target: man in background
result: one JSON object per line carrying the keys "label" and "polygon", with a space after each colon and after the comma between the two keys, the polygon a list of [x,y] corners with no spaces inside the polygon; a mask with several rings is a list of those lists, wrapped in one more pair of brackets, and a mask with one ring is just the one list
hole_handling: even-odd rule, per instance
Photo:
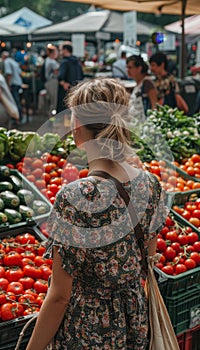
{"label": "man in background", "polygon": [[3,51],[2,54],[2,58],[4,65],[4,73],[8,86],[15,101],[19,112],[20,121],[22,121],[22,110],[20,100],[20,90],[22,87],[23,82],[22,80],[21,73],[21,69],[19,65],[13,58],[9,57],[9,52],[7,51]]}
{"label": "man in background", "polygon": [[77,57],[73,55],[73,49],[71,44],[65,44],[61,46],[60,53],[62,57],[62,58],[59,69],[58,78],[58,93],[57,110],[57,114],[67,108],[66,107],[63,101],[66,95],[68,90],[73,86],[77,84],[79,81],[83,80],[83,73],[81,64]]}
{"label": "man in background", "polygon": [[117,61],[116,60],[112,66],[112,74],[114,78],[127,79],[128,79],[126,67],[126,53],[127,52],[123,51],[121,53],[121,59],[120,57]]}

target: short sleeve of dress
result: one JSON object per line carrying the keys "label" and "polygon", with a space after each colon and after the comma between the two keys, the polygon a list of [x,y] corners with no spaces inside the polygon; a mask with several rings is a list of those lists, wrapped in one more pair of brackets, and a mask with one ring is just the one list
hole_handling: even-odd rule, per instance
{"label": "short sleeve of dress", "polygon": [[161,230],[165,223],[167,215],[169,214],[169,208],[166,206],[165,201],[165,193],[162,189],[160,184],[156,177],[151,174],[150,175],[150,187],[152,194],[152,199],[151,197],[152,204],[153,214],[151,218],[149,229],[149,239],[151,239],[155,237]]}
{"label": "short sleeve of dress", "polygon": [[144,79],[143,85],[144,89],[144,93],[148,94],[148,91],[152,89],[156,89],[154,82],[150,79]]}
{"label": "short sleeve of dress", "polygon": [[70,202],[68,196],[69,198],[72,190],[73,193],[73,186],[70,186],[68,191],[64,186],[58,193],[48,221],[47,230],[49,234],[49,237],[45,244],[46,250],[45,257],[53,257],[53,246],[57,246],[59,249],[58,251],[62,259],[62,267],[73,277],[77,276],[81,272],[82,268],[85,258],[86,249],[78,247],[71,245],[71,235],[73,231],[73,223],[78,220],[78,216],[77,211]]}

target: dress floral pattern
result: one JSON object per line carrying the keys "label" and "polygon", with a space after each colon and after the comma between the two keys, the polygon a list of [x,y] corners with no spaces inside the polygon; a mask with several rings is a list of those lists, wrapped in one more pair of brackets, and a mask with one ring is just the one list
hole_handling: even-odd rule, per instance
{"label": "dress floral pattern", "polygon": [[[91,176],[84,179],[78,180],[62,188],[58,194],[49,221],[50,236],[46,243],[47,249],[46,257],[51,255],[53,245],[59,246],[59,253],[62,258],[63,267],[73,278],[72,294],[62,322],[52,344],[48,349],[64,350],[142,350],[148,347],[148,320],[146,299],[141,281],[140,253],[125,203],[118,193],[107,203],[112,184],[109,180]],[[143,212],[142,203],[142,198],[146,198],[146,192],[149,196],[144,214],[140,220],[144,234],[146,247],[149,240],[153,238],[161,228],[166,218],[166,212],[164,202],[161,195],[161,188],[156,178],[151,174],[141,171],[137,177],[123,184],[134,203],[137,214]],[[91,227],[91,233],[89,238],[94,240],[95,245],[91,248],[81,245],[84,241],[79,232],[83,227]],[[118,240],[113,239],[110,224],[117,216],[118,224],[114,226],[117,230]],[[128,234],[120,231],[121,222],[126,224]],[[131,188],[132,181],[137,190],[132,195]],[[101,210],[94,210],[96,203]],[[75,197],[81,193],[76,202]],[[101,229],[95,234],[97,227]]]}

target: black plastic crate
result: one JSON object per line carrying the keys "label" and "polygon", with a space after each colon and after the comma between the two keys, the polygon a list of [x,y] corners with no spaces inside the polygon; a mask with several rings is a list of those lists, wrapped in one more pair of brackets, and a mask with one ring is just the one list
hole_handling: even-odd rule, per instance
{"label": "black plastic crate", "polygon": [[[28,316],[22,316],[9,321],[0,321],[0,350],[14,350],[16,346],[18,339],[23,328],[29,320],[33,318],[37,314],[33,314]],[[4,232],[0,231],[0,239],[17,236],[19,234],[29,233],[35,236],[36,239],[41,242],[47,239],[45,237],[37,227],[22,226],[22,227],[13,228],[9,230],[5,230]],[[35,323],[33,320],[29,326],[26,331],[21,343],[20,350],[24,350],[23,345],[27,344],[29,338],[32,332]]]}
{"label": "black plastic crate", "polygon": [[[10,169],[10,173],[11,175],[15,175],[17,177],[21,180],[23,185],[23,189],[29,190],[33,193],[34,199],[34,200],[38,200],[42,201],[47,205],[48,209],[45,213],[39,214],[34,215],[32,218],[20,221],[20,222],[15,224],[11,224],[7,222],[3,224],[0,224],[0,232],[2,231],[9,230],[13,228],[18,228],[18,227],[35,225],[36,223],[44,220],[48,218],[52,207],[52,205],[46,197],[38,190],[36,186],[32,183],[22,174],[18,171],[16,170]],[[8,180],[5,181],[9,181],[9,178]]]}

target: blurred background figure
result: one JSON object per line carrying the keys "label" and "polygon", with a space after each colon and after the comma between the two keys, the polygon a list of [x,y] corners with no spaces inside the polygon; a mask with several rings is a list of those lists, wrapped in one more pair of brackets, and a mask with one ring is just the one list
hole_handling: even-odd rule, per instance
{"label": "blurred background figure", "polygon": [[126,65],[126,52],[124,51],[121,52],[121,57],[116,61],[113,63],[112,68],[112,76],[115,78],[126,79],[128,78],[127,74]]}
{"label": "blurred background figure", "polygon": [[48,44],[47,47],[46,52],[47,50],[47,56],[44,62],[45,82],[44,86],[47,92],[47,96],[49,111],[50,115],[54,115],[56,114],[58,90],[58,80],[59,64],[57,60],[58,58],[58,51],[57,47],[51,44]]}
{"label": "blurred background figure", "polygon": [[18,125],[19,118],[19,114],[17,106],[13,97],[9,89],[5,79],[3,75],[0,72],[0,127],[4,127],[8,129]]}
{"label": "blurred background figure", "polygon": [[62,58],[59,69],[58,80],[58,91],[57,110],[57,114],[67,108],[66,107],[63,101],[70,87],[75,86],[79,81],[83,80],[83,76],[84,78],[82,67],[80,62],[77,57],[73,55],[73,48],[71,44],[65,44],[61,46],[60,50],[60,54]]}
{"label": "blurred background figure", "polygon": [[158,93],[158,100],[161,105],[167,105],[173,108],[177,107],[178,109],[182,110],[186,113],[188,112],[188,108],[187,104],[184,100],[180,94],[178,83],[176,79],[173,75],[168,72],[168,63],[167,56],[161,52],[157,52],[151,56],[149,61],[151,70],[153,74],[154,74],[156,78],[155,82]]}
{"label": "blurred background figure", "polygon": [[20,99],[20,94],[22,91],[22,85],[23,83],[21,75],[22,71],[19,65],[13,58],[9,57],[10,56],[8,51],[3,51],[2,54],[2,58],[4,65],[4,72],[7,83],[9,88],[18,108],[20,121],[22,121],[22,109]]}
{"label": "blurred background figure", "polygon": [[127,61],[127,68],[128,76],[136,81],[136,87],[134,88],[130,97],[130,110],[131,116],[142,122],[146,119],[147,111],[149,109],[155,109],[157,101],[157,91],[154,83],[148,75],[148,68],[149,68],[147,64],[140,55],[133,55],[128,57],[126,63]]}

